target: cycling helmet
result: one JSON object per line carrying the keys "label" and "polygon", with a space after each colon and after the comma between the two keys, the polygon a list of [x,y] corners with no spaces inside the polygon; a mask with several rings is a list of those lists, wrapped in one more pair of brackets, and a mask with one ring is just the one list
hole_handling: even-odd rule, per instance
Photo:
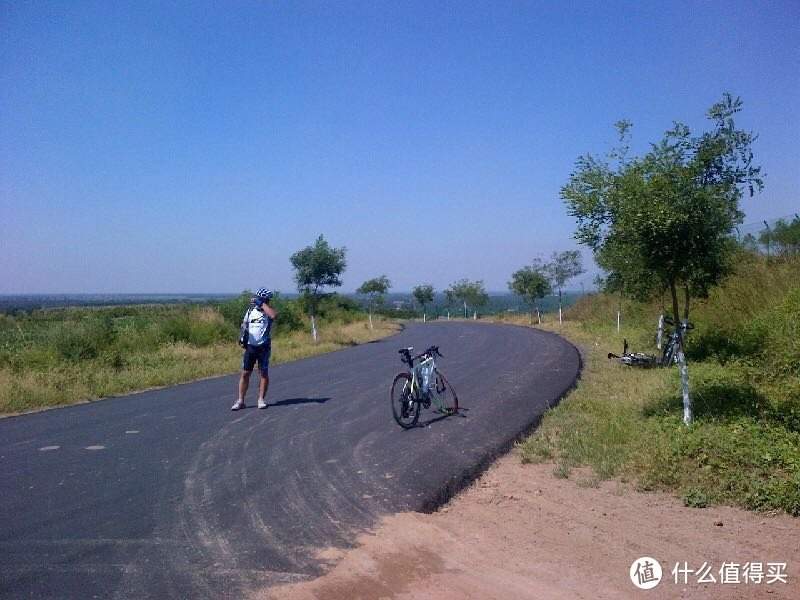
{"label": "cycling helmet", "polygon": [[269,300],[274,296],[274,292],[265,288],[260,288],[256,294],[256,298],[264,300]]}

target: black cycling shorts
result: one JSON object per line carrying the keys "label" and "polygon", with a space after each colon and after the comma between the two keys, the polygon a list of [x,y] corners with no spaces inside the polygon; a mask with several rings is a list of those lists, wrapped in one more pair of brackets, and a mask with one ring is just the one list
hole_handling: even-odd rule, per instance
{"label": "black cycling shorts", "polygon": [[268,375],[269,363],[271,352],[271,342],[257,346],[248,345],[243,354],[242,361],[242,371],[252,372],[257,361],[259,366],[259,371],[265,375]]}

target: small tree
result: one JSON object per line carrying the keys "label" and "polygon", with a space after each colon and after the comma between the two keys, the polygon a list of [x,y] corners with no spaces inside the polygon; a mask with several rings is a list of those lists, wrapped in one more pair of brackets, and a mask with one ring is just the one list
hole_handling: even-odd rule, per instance
{"label": "small tree", "polygon": [[779,219],[772,228],[767,228],[760,233],[759,240],[762,244],[768,247],[775,246],[777,254],[786,256],[794,254],[800,253],[800,217],[796,216],[789,224],[784,219]]}
{"label": "small tree", "polygon": [[423,323],[426,320],[425,309],[426,304],[433,302],[434,298],[434,287],[429,284],[423,284],[413,288],[412,292],[414,297],[421,306],[423,314]]}
{"label": "small tree", "polygon": [[580,254],[576,249],[571,251],[555,252],[552,255],[552,262],[546,264],[544,270],[549,276],[552,286],[558,290],[559,304],[559,323],[562,323],[562,289],[564,284],[571,279],[583,273],[584,271]]}
{"label": "small tree", "polygon": [[485,306],[488,302],[488,295],[484,288],[482,280],[472,282],[466,279],[453,283],[449,289],[451,298],[462,301],[464,310],[464,317],[467,318],[467,310],[469,306],[476,307]]}
{"label": "small tree", "polygon": [[369,327],[373,328],[372,312],[376,304],[382,305],[384,300],[384,296],[391,286],[391,281],[385,275],[365,281],[355,292],[368,297],[369,313]]}
{"label": "small tree", "polygon": [[455,301],[452,290],[447,288],[444,292],[445,301],[445,305],[447,310],[447,320],[450,321],[451,315],[450,310]]}
{"label": "small tree", "polygon": [[[531,266],[527,266],[522,268],[512,274],[512,280],[508,285],[510,290],[514,293],[522,297],[525,302],[530,306],[531,310],[529,314],[529,323],[532,324],[532,313],[535,309],[538,316],[538,309],[536,306],[536,301],[543,298],[552,292],[552,287],[544,266],[540,260],[536,259]],[[538,322],[541,323],[540,317]]]}
{"label": "small tree", "polygon": [[[683,320],[688,320],[690,297],[703,297],[730,272],[737,247],[733,230],[743,220],[738,201],[745,189],[752,195],[763,187],[759,167],[754,165],[751,147],[756,135],[735,128],[733,115],[741,109],[741,101],[726,93],[722,100],[711,107],[707,115],[715,124],[711,131],[692,138],[688,127],[677,122],[643,158],[629,159],[627,155],[629,122],[622,121],[617,124],[621,145],[608,157],[615,161],[614,166],[592,156],[580,158],[568,184],[562,188],[561,195],[578,224],[575,238],[593,250],[596,261],[613,282],[623,282],[626,294],[638,299],[646,299],[666,289],[672,298],[672,312],[676,325],[682,321],[678,290],[684,290]],[[678,359],[681,366],[685,423],[691,423],[692,411],[682,329],[678,326]]]}
{"label": "small tree", "polygon": [[295,277],[298,291],[302,294],[307,304],[311,321],[312,335],[314,342],[318,340],[315,318],[319,301],[323,288],[327,286],[337,287],[343,285],[339,277],[346,267],[346,248],[331,248],[321,234],[313,246],[306,247],[292,255],[290,260],[296,272]]}

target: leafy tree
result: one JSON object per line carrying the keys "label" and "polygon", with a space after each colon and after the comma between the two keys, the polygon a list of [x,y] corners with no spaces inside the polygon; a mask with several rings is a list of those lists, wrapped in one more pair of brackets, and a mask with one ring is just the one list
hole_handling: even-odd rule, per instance
{"label": "leafy tree", "polygon": [[544,270],[549,276],[552,286],[558,290],[559,302],[559,322],[562,322],[562,289],[564,284],[574,277],[583,273],[584,271],[580,254],[576,249],[571,251],[555,252],[552,255],[552,262],[546,264]]}
{"label": "leafy tree", "polygon": [[365,281],[356,291],[356,293],[366,296],[369,302],[369,322],[370,328],[373,328],[372,313],[375,304],[382,305],[384,300],[384,296],[391,285],[390,280],[384,275],[379,277]]}
{"label": "leafy tree", "polygon": [[[569,212],[577,221],[576,239],[592,249],[597,263],[615,283],[635,298],[643,299],[667,289],[672,299],[672,313],[676,323],[682,322],[678,290],[683,290],[683,318],[688,319],[690,298],[707,296],[709,290],[730,273],[737,244],[732,234],[736,224],[743,220],[738,201],[746,190],[752,195],[763,187],[759,167],[754,165],[751,147],[757,136],[736,128],[733,117],[741,108],[741,100],[727,94],[707,112],[714,125],[710,131],[694,137],[687,126],[677,123],[642,157],[628,158],[629,121],[617,122],[621,143],[609,156],[614,165],[589,155],[578,159],[575,171],[560,192]],[[678,354],[683,378],[684,420],[688,424],[692,418],[683,337],[679,332]]]}
{"label": "leafy tree", "polygon": [[426,321],[425,308],[426,304],[433,302],[434,298],[434,287],[429,284],[423,284],[413,288],[412,293],[415,298],[422,308],[423,314],[423,321]]}
{"label": "leafy tree", "polygon": [[797,216],[789,223],[782,219],[778,220],[772,228],[768,227],[762,231],[759,237],[760,243],[770,248],[775,246],[777,254],[786,255],[796,254],[800,252],[800,217]]}
{"label": "leafy tree", "polygon": [[445,301],[445,305],[447,309],[447,316],[448,322],[450,319],[450,310],[455,301],[455,299],[453,295],[453,291],[451,289],[447,289],[444,291]]}
{"label": "leafy tree", "polygon": [[752,233],[747,233],[739,242],[741,247],[746,251],[755,254],[759,253],[759,242]]}
{"label": "leafy tree", "polygon": [[536,305],[536,301],[543,298],[552,292],[552,288],[549,277],[546,271],[545,266],[540,259],[536,259],[531,266],[523,267],[512,274],[512,279],[508,284],[510,290],[514,293],[522,297],[527,304],[531,307],[530,321],[532,324],[532,311],[537,310]]}
{"label": "leafy tree", "polygon": [[463,303],[464,311],[464,317],[467,318],[467,312],[468,306],[479,307],[488,304],[488,295],[485,290],[482,280],[472,282],[467,279],[461,279],[450,286],[449,291],[449,297]]}
{"label": "leafy tree", "polygon": [[314,342],[318,340],[315,317],[319,301],[323,288],[327,286],[336,287],[343,285],[339,277],[346,268],[346,248],[331,248],[321,234],[313,246],[306,247],[291,256],[290,260],[295,270],[295,279],[298,291],[302,294],[308,307]]}

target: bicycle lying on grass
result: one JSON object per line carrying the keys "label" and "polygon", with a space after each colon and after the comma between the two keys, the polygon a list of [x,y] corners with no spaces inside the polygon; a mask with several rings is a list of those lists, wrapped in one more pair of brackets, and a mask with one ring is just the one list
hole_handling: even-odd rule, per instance
{"label": "bicycle lying on grass", "polygon": [[[640,352],[628,354],[628,342],[624,339],[623,354],[622,357],[612,353],[607,354],[609,359],[616,359],[623,364],[648,368],[651,367],[666,367],[671,365],[677,363],[678,330],[673,320],[665,315],[664,320],[666,324],[675,328],[669,336],[661,357]],[[679,324],[685,341],[687,331],[694,329],[694,324],[687,322]]]}
{"label": "bicycle lying on grass", "polygon": [[[419,355],[411,357],[412,347],[399,350],[401,361],[410,369],[396,375],[391,387],[390,397],[394,418],[401,427],[407,429],[416,426],[422,407],[429,408],[433,405],[439,413],[448,416],[458,413],[458,399],[452,387],[435,365],[435,356],[443,357],[437,346],[432,346]],[[418,365],[413,364],[418,360]]]}

